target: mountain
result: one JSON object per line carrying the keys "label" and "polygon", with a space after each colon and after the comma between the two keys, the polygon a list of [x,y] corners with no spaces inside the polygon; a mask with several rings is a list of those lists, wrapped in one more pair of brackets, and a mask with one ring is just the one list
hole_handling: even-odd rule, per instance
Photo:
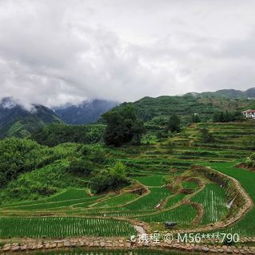
{"label": "mountain", "polygon": [[[179,115],[184,123],[188,123],[191,119],[192,114],[197,113],[200,117],[202,121],[206,121],[212,119],[214,113],[218,111],[240,111],[248,109],[255,109],[255,99],[244,97],[232,98],[235,93],[226,92],[225,89],[223,94],[220,94],[220,92],[214,92],[210,93],[210,96],[203,93],[189,93],[182,96],[162,96],[154,98],[150,97],[145,97],[135,102],[131,103],[124,103],[114,108],[113,110],[118,110],[118,109],[127,105],[132,105],[135,109],[139,117],[146,122],[146,125],[152,127],[164,122],[168,119],[170,115],[175,114]],[[250,89],[247,94],[252,95],[253,89]],[[225,95],[229,95],[228,97]]]}
{"label": "mountain", "polygon": [[245,91],[238,90],[232,89],[225,89],[219,90],[215,92],[211,92],[193,93],[189,93],[185,95],[193,95],[191,94],[201,97],[222,97],[235,99],[240,98],[247,99],[251,98],[255,98],[255,87],[248,89]]}
{"label": "mountain", "polygon": [[105,100],[95,99],[96,100],[88,101],[84,101],[78,105],[67,105],[59,107],[57,107],[53,109],[56,114],[65,122],[69,124],[77,124],[75,125],[93,123],[97,121],[103,113],[104,113],[110,110],[118,104],[117,102]]}
{"label": "mountain", "polygon": [[31,132],[35,131],[44,126],[51,123],[60,123],[62,122],[56,114],[50,109],[44,106],[40,105],[32,105],[29,110],[25,108],[25,107],[18,103],[12,98],[3,98],[0,102],[0,138],[7,136],[11,136],[24,137],[28,136]]}

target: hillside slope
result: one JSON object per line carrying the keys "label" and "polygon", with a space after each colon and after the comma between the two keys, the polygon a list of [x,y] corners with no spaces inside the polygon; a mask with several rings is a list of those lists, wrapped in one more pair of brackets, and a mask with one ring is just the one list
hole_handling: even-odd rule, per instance
{"label": "hillside slope", "polygon": [[192,93],[190,93],[186,94],[188,95],[191,94],[204,97],[220,97],[234,99],[243,98],[241,99],[255,98],[255,87],[254,87],[244,91],[232,89],[224,89],[213,92]]}
{"label": "hillside slope", "polygon": [[62,122],[54,112],[48,108],[44,106],[40,105],[33,105],[31,109],[26,109],[22,106],[20,104],[16,103],[14,99],[9,98],[5,98],[0,101],[0,138],[7,136],[11,136],[24,137],[28,136],[31,132],[35,131],[44,126],[51,123],[60,123]]}
{"label": "hillside slope", "polygon": [[140,118],[147,122],[156,123],[160,119],[168,118],[171,114],[175,114],[179,115],[182,119],[184,123],[190,122],[192,114],[197,113],[199,114],[202,121],[206,121],[212,119],[213,113],[219,111],[240,111],[251,108],[255,107],[255,99],[233,99],[221,97],[210,97],[200,96],[199,94],[193,95],[191,93],[186,95],[180,96],[162,96],[155,98],[149,97],[145,97],[133,103],[124,103],[113,109],[118,110],[119,108],[129,104],[134,106]]}

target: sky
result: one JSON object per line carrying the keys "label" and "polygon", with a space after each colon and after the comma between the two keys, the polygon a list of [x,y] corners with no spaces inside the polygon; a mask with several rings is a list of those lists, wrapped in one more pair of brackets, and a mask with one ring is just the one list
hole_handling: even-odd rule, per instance
{"label": "sky", "polygon": [[229,88],[244,90],[255,86],[255,0],[117,0],[0,0],[0,97],[12,96],[26,103],[37,103],[49,106],[55,106],[67,103],[78,103],[84,100],[97,98],[113,100],[121,102],[137,100],[145,96],[178,95],[188,92],[212,91]]}

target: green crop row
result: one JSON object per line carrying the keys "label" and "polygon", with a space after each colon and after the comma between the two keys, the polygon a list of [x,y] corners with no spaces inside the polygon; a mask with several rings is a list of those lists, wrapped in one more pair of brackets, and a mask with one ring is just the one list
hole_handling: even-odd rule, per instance
{"label": "green crop row", "polygon": [[128,236],[135,233],[135,231],[131,225],[127,222],[123,221],[119,221],[111,219],[88,218],[68,217],[32,217],[28,218],[14,217],[0,217],[0,238],[19,237],[23,237],[40,238],[44,237],[55,238],[61,238],[73,236]]}
{"label": "green crop row", "polygon": [[125,204],[137,198],[138,196],[137,194],[131,193],[123,193],[123,194],[116,196],[113,197],[103,201],[95,204],[94,207],[99,207],[97,208],[103,207],[103,208],[107,207],[122,206],[120,205]]}
{"label": "green crop row", "polygon": [[219,186],[218,184],[214,183],[209,183],[211,184],[207,184],[205,188],[194,196],[192,199],[192,201],[202,204],[202,205],[204,209],[204,213],[201,224],[207,224],[216,222],[222,219],[226,216],[228,212],[227,203],[227,197],[224,189]]}
{"label": "green crop row", "polygon": [[151,175],[153,176],[148,176],[138,177],[134,178],[136,179],[143,184],[147,186],[162,186],[164,183],[164,176],[162,175]]}
{"label": "green crop row", "polygon": [[182,200],[185,196],[185,194],[181,193],[179,193],[175,195],[170,197],[167,202],[165,206],[165,208],[169,208],[173,206]]}
{"label": "green crop row", "polygon": [[[233,165],[236,163],[211,163],[210,165],[212,168],[232,177],[239,181],[242,186],[250,196],[255,203],[255,193],[254,184],[255,176],[255,172],[250,171],[245,169],[238,168]],[[225,230],[225,232],[230,231],[234,233],[239,233],[240,235],[247,236],[255,236],[255,209],[253,209],[247,213],[242,219],[232,226]]]}
{"label": "green crop row", "polygon": [[185,204],[174,209],[157,213],[158,214],[149,215],[140,217],[137,219],[147,222],[167,222],[165,221],[171,222],[175,222],[179,225],[185,225],[189,224],[189,226],[194,218],[195,218],[196,214],[196,210],[193,206]]}
{"label": "green crop row", "polygon": [[131,203],[124,207],[130,210],[142,210],[153,209],[157,207],[160,203],[170,195],[171,195],[171,192],[167,189],[163,187],[161,188],[155,187],[151,187],[150,189],[150,193]]}
{"label": "green crop row", "polygon": [[39,203],[35,202],[34,204],[17,206],[8,208],[6,209],[19,210],[45,210],[54,209],[62,207],[67,207],[82,204],[86,203],[84,204],[88,205],[94,203],[100,197],[96,196],[95,197],[91,197],[80,199],[75,199],[63,201],[49,202],[43,202],[39,201]]}

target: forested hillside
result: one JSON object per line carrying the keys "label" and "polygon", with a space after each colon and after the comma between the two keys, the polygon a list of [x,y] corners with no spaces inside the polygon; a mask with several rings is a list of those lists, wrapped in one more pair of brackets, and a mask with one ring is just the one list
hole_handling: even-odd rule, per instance
{"label": "forested hillside", "polygon": [[179,116],[183,125],[185,125],[192,122],[192,116],[196,113],[199,117],[200,121],[212,121],[213,117],[216,112],[240,112],[247,109],[251,109],[255,107],[255,99],[240,99],[242,98],[234,99],[229,98],[214,96],[208,96],[187,94],[183,96],[161,96],[156,98],[148,97],[143,98],[133,103],[124,103],[116,107],[112,110],[117,110],[128,105],[132,105],[135,109],[138,115],[138,117],[145,121],[147,127],[151,129],[159,127],[157,126],[164,125],[168,120],[169,116],[175,114]]}
{"label": "forested hillside", "polygon": [[23,106],[17,103],[11,98],[4,98],[0,103],[0,138],[7,137],[5,136],[27,137],[33,132],[51,123],[60,123],[62,122],[59,118],[53,111],[46,107],[41,105],[34,105],[29,109],[24,108]]}
{"label": "forested hillside", "polygon": [[243,98],[241,99],[255,98],[255,88],[251,88],[244,91],[232,89],[225,89],[219,90],[215,92],[211,92],[195,93],[193,94],[200,96],[209,97],[213,97],[230,98],[234,99]]}

